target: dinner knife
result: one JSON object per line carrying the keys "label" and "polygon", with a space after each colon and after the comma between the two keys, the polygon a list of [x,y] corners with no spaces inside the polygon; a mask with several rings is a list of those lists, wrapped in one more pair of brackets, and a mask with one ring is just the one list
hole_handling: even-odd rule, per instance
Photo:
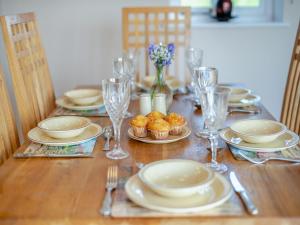
{"label": "dinner knife", "polygon": [[249,213],[253,215],[257,215],[258,214],[258,210],[245,189],[241,184],[233,171],[231,171],[229,176],[230,178],[230,180],[235,191],[236,192],[239,194]]}

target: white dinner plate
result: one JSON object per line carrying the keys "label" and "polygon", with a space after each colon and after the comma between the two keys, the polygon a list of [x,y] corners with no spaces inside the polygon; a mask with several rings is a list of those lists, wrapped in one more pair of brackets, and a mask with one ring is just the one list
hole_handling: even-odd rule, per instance
{"label": "white dinner plate", "polygon": [[272,142],[255,144],[253,143],[248,143],[242,140],[239,144],[235,143],[233,138],[238,138],[238,136],[232,132],[230,128],[228,128],[223,130],[220,133],[220,137],[227,143],[240,149],[249,151],[258,152],[274,152],[279,151],[296,146],[298,144],[299,140],[299,136],[295,133],[291,131],[288,130],[273,141]]}
{"label": "white dinner plate", "polygon": [[183,139],[187,137],[191,134],[191,130],[187,127],[185,127],[181,135],[169,135],[167,139],[161,140],[156,140],[152,138],[149,136],[143,138],[139,137],[136,137],[133,132],[133,129],[131,128],[128,129],[128,133],[129,137],[135,140],[136,140],[147,143],[156,144],[163,144],[175,142]]}
{"label": "white dinner plate", "polygon": [[228,105],[230,107],[244,107],[256,104],[257,103],[261,100],[261,97],[257,95],[250,94],[249,93],[246,97],[237,102],[229,102]]}
{"label": "white dinner plate", "polygon": [[57,105],[67,109],[80,111],[85,110],[91,110],[98,109],[103,106],[104,106],[103,100],[101,99],[94,103],[95,104],[89,105],[77,105],[73,103],[66,97],[62,97],[58,99],[57,98],[56,103]]}
{"label": "white dinner plate", "polygon": [[102,128],[98,124],[92,123],[88,126],[83,133],[78,136],[70,138],[62,139],[58,139],[50,137],[39,128],[38,127],[34,128],[28,132],[28,136],[31,141],[42,144],[52,146],[62,146],[73,145],[83,143],[97,137],[103,133]]}
{"label": "white dinner plate", "polygon": [[138,205],[148,209],[171,213],[188,213],[197,212],[210,209],[220,205],[230,198],[233,192],[231,186],[224,176],[216,173],[214,180],[206,189],[196,194],[192,195],[188,197],[178,198],[169,198],[159,195],[152,191],[144,184],[140,180],[137,175],[132,176],[127,182],[125,186],[125,190],[129,199]]}

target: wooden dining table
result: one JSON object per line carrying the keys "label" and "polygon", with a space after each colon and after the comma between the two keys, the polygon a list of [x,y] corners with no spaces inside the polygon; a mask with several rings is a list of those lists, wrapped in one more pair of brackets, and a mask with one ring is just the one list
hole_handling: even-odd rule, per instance
{"label": "wooden dining table", "polygon": [[[238,216],[194,216],[163,218],[114,218],[101,216],[99,212],[105,192],[105,188],[107,168],[111,165],[118,165],[121,175],[124,168],[132,168],[132,175],[138,171],[137,163],[144,164],[163,159],[189,159],[204,163],[210,161],[209,142],[205,139],[196,137],[194,133],[201,128],[202,121],[201,110],[195,108],[190,99],[190,95],[175,95],[170,111],[177,112],[183,115],[187,120],[192,133],[189,137],[173,143],[165,144],[149,144],[130,139],[127,134],[130,118],[124,119],[121,132],[121,146],[130,153],[130,157],[122,160],[111,160],[105,157],[106,152],[102,150],[104,143],[103,136],[98,137],[92,158],[30,158],[22,159],[10,158],[0,168],[0,224],[28,224],[32,225],[39,224],[50,224],[54,225],[69,224],[86,224],[90,225],[103,224],[112,225],[116,224],[125,225],[130,224],[139,225],[146,224],[164,225],[233,224],[245,225],[260,224],[300,224],[300,164],[273,161],[262,165],[255,165],[243,160],[236,160],[225,143],[219,143],[223,148],[218,151],[218,161],[225,163],[231,171],[235,171],[241,182],[245,187],[260,212],[255,216],[248,215],[245,209],[243,214]],[[275,119],[262,105],[258,104],[262,112],[258,114],[234,113],[229,114],[226,124],[228,125],[240,119]],[[104,127],[111,123],[108,117],[92,117],[92,121]],[[138,101],[131,101],[128,111],[138,114]],[[26,141],[17,151],[23,151],[30,141]],[[223,175],[228,179],[228,173]],[[236,194],[233,195],[240,201]]]}

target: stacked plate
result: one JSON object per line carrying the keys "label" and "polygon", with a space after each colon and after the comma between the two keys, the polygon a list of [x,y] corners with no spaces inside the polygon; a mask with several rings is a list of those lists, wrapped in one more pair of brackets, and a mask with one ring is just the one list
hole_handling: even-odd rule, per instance
{"label": "stacked plate", "polygon": [[238,121],[234,123],[228,128],[222,131],[221,131],[220,135],[223,140],[229,144],[243,150],[251,151],[256,152],[273,152],[280,151],[285,149],[290,148],[298,144],[299,140],[299,136],[295,133],[287,129],[286,126],[277,121],[258,119],[260,120],[244,120]]}
{"label": "stacked plate", "polygon": [[197,212],[213,208],[222,204],[231,197],[232,193],[231,185],[228,182],[224,177],[214,172],[200,163],[190,160],[173,159],[175,160],[164,160],[151,163],[142,168],[139,173],[128,180],[125,186],[125,190],[129,199],[138,205],[148,209],[171,213],[184,213]]}
{"label": "stacked plate", "polygon": [[99,108],[104,106],[102,95],[101,91],[97,89],[77,89],[66,92],[63,97],[56,100],[57,105],[67,109],[80,111],[85,110],[90,110],[99,109]]}
{"label": "stacked plate", "polygon": [[42,144],[52,146],[58,146],[75,145],[83,143],[95,138],[101,134],[102,130],[101,126],[93,123],[88,119],[83,117],[71,116],[61,116],[57,117],[49,118],[40,122],[36,128],[34,128],[28,132],[28,136],[31,141]]}
{"label": "stacked plate", "polygon": [[251,94],[251,90],[245,88],[235,87],[227,87],[231,89],[231,92],[229,98],[229,106],[232,107],[244,107],[256,104],[257,103],[260,101],[260,97],[257,95]]}

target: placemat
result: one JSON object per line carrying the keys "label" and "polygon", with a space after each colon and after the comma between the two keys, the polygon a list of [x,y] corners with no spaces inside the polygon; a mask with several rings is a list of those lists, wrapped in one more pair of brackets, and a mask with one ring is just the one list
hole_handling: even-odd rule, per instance
{"label": "placemat", "polygon": [[243,207],[240,202],[240,201],[236,195],[234,195],[227,201],[223,204],[219,206],[209,210],[199,212],[187,213],[183,214],[167,213],[163,212],[155,211],[141,207],[132,202],[128,199],[124,189],[116,189],[114,199],[112,207],[112,217],[152,217],[175,217],[198,216],[237,216],[245,214]]}
{"label": "placemat", "polygon": [[95,147],[96,139],[77,145],[63,146],[49,146],[36,143],[30,143],[28,147],[22,152],[18,152],[14,153],[14,157],[17,158],[41,157],[93,157],[92,155],[94,147]]}
{"label": "placemat", "polygon": [[49,115],[51,116],[76,116],[97,117],[108,117],[108,114],[107,114],[104,106],[98,109],[92,110],[72,110],[61,107],[57,107],[54,111],[54,112]]}
{"label": "placemat", "polygon": [[294,147],[280,151],[274,152],[255,152],[243,150],[235,147],[231,145],[228,145],[230,150],[232,153],[235,159],[240,160],[248,160],[242,157],[240,153],[245,154],[246,156],[255,160],[256,159],[264,159],[276,157],[280,158],[291,159],[299,159],[300,161],[300,146],[298,145]]}

